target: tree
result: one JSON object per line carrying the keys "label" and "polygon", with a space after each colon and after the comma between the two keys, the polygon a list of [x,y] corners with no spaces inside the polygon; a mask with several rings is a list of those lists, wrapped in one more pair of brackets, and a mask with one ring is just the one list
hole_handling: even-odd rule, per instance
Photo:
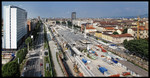
{"label": "tree", "polygon": [[124,40],[123,44],[125,48],[129,50],[131,52],[137,55],[140,55],[140,58],[142,56],[148,58],[149,57],[148,54],[148,41],[144,39],[140,39],[138,40],[129,40],[131,41]]}
{"label": "tree", "polygon": [[17,55],[16,55],[18,60],[19,57],[19,61],[20,65],[25,58],[27,53],[27,49],[25,48],[22,49],[17,51]]}
{"label": "tree", "polygon": [[122,33],[123,34],[127,33],[127,30],[129,29],[125,28]]}
{"label": "tree", "polygon": [[63,20],[62,24],[66,24],[65,20],[64,22]]}
{"label": "tree", "polygon": [[25,40],[25,44],[28,45],[28,51],[29,49],[29,43],[31,43],[31,38],[29,37]]}
{"label": "tree", "polygon": [[117,35],[119,33],[115,31],[115,32],[112,33],[115,35]]}
{"label": "tree", "polygon": [[68,21],[67,20],[69,28],[71,25],[72,27],[72,22]]}
{"label": "tree", "polygon": [[60,21],[56,21],[56,24],[60,24]]}
{"label": "tree", "polygon": [[20,72],[19,65],[16,61],[13,61],[9,62],[3,66],[2,67],[2,76],[5,77],[20,77]]}

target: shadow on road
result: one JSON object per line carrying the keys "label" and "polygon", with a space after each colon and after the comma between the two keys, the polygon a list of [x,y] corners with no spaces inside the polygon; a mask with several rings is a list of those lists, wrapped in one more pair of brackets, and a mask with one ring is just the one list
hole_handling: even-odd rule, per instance
{"label": "shadow on road", "polygon": [[62,61],[67,72],[69,76],[70,77],[74,77],[68,65],[65,61],[65,60],[62,59]]}

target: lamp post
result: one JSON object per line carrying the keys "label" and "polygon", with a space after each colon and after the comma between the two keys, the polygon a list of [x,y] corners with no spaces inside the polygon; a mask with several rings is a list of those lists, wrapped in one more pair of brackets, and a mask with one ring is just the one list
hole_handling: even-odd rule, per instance
{"label": "lamp post", "polygon": [[19,57],[18,59],[18,65],[19,63]]}
{"label": "lamp post", "polygon": [[33,46],[33,35],[31,35],[32,43]]}

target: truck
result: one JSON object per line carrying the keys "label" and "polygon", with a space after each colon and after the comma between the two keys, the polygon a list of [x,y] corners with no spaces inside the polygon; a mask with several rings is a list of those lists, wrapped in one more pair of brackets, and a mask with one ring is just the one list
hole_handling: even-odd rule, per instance
{"label": "truck", "polygon": [[97,67],[100,72],[105,75],[109,75],[109,72],[106,71],[108,71],[105,67],[101,67],[99,64]]}

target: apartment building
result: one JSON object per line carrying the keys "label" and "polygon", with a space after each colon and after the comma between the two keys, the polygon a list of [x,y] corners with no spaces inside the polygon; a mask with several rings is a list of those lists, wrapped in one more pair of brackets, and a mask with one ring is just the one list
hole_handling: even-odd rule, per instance
{"label": "apartment building", "polygon": [[[148,28],[147,30],[145,26],[140,26],[139,29],[139,38],[148,38],[149,37],[148,34]],[[129,28],[127,31],[127,33],[131,34],[136,40],[137,36],[137,28]]]}

